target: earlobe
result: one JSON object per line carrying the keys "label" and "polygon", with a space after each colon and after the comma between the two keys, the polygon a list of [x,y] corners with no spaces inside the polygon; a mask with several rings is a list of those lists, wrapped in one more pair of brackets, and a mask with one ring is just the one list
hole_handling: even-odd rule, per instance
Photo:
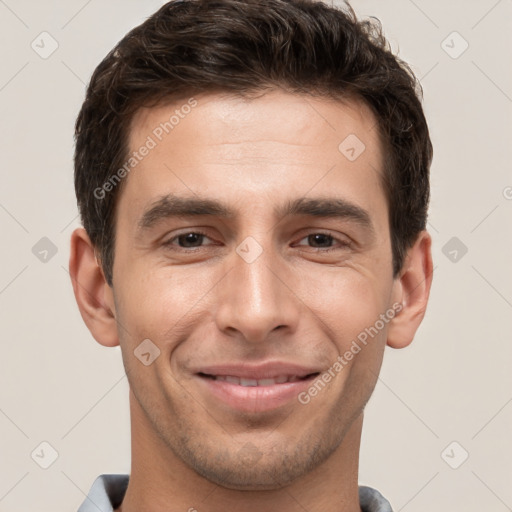
{"label": "earlobe", "polygon": [[407,253],[401,275],[396,278],[394,294],[397,302],[401,303],[402,308],[389,324],[387,344],[393,348],[404,348],[411,343],[417,330],[423,319],[425,314],[431,287],[433,268],[431,250],[431,237],[427,231],[422,231],[418,236],[416,241]]}
{"label": "earlobe", "polygon": [[94,248],[84,228],[76,228],[72,234],[69,267],[74,293],[82,318],[96,341],[105,346],[115,346],[119,344],[112,291],[106,281],[100,264],[96,256]]}

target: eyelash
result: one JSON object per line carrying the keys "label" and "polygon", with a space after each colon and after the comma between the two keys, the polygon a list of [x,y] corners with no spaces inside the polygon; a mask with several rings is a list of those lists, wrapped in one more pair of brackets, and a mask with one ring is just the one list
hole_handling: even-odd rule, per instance
{"label": "eyelash", "polygon": [[[328,253],[337,250],[349,248],[353,245],[350,242],[338,239],[330,233],[321,231],[313,232],[298,240],[301,241],[313,235],[321,235],[329,237],[334,241],[338,241],[339,247],[328,247],[324,248],[320,247],[308,247],[316,252]],[[190,234],[200,235],[209,238],[206,232],[199,230],[194,230],[181,233],[175,236],[163,243],[163,246],[169,247],[173,250],[191,253],[201,250],[204,246],[187,248],[176,246],[172,242],[183,236]]]}

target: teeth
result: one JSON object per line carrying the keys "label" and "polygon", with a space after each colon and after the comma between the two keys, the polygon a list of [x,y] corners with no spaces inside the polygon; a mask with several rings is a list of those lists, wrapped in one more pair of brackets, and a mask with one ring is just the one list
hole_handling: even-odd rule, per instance
{"label": "teeth", "polygon": [[240,385],[245,386],[256,386],[258,385],[258,381],[254,379],[250,379],[240,378]]}
{"label": "teeth", "polygon": [[301,379],[297,376],[289,376],[285,375],[279,376],[275,378],[255,379],[243,378],[239,378],[234,376],[224,375],[218,376],[212,376],[215,380],[228,382],[229,383],[243,386],[247,387],[264,386],[269,386],[277,384],[282,384],[288,382],[295,382]]}
{"label": "teeth", "polygon": [[258,385],[261,386],[268,386],[273,385],[277,382],[273,379],[262,379],[258,380]]}

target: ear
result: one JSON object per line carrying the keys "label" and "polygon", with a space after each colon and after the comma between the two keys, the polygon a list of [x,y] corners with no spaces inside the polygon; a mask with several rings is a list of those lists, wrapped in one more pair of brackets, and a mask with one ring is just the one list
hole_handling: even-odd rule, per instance
{"label": "ear", "polygon": [[418,328],[424,317],[431,288],[433,268],[431,250],[431,237],[427,231],[422,231],[418,236],[415,243],[407,252],[402,270],[394,283],[393,296],[396,302],[402,304],[402,308],[389,323],[387,344],[393,348],[404,348],[411,343]]}
{"label": "ear", "polygon": [[111,347],[119,345],[112,288],[107,283],[100,265],[96,257],[95,250],[84,228],[78,228],[73,231],[71,238],[71,247],[69,267],[74,293],[82,318],[96,341],[102,345]]}

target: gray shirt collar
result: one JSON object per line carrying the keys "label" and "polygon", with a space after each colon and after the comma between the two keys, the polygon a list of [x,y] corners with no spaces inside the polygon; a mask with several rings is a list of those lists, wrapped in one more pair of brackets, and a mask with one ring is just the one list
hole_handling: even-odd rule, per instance
{"label": "gray shirt collar", "polygon": [[[78,512],[113,512],[122,502],[128,485],[129,475],[125,474],[104,474],[97,477],[92,486],[88,495],[78,510]],[[370,487],[364,486],[359,486],[359,495],[362,512],[392,512],[392,509],[388,501],[376,490]]]}

